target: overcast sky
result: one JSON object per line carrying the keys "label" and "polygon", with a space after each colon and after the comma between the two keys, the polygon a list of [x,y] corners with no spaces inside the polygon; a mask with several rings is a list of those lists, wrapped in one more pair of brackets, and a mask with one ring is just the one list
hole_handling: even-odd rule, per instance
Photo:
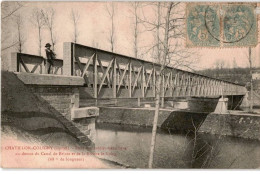
{"label": "overcast sky", "polygon": [[[29,20],[33,9],[37,7],[40,8],[46,8],[50,7],[54,8],[56,12],[55,21],[55,32],[58,38],[55,50],[59,58],[62,59],[63,49],[63,42],[72,42],[73,26],[70,17],[70,13],[72,8],[80,13],[79,29],[80,33],[78,43],[90,46],[97,46],[102,49],[109,50],[110,46],[108,41],[110,22],[110,20],[106,11],[106,2],[31,2],[27,2],[24,7],[19,10],[19,12],[23,17],[25,22],[23,31],[26,37],[25,48],[25,52],[31,54],[38,54],[38,46],[37,29],[33,26]],[[121,2],[116,4],[117,8],[115,16],[115,23],[116,37],[115,52],[131,56],[134,56],[133,45],[133,18],[130,5],[126,2]],[[238,67],[247,67],[249,63],[247,58],[248,52],[248,48],[216,48],[212,49],[208,48],[198,48],[194,50],[201,56],[199,61],[195,67],[198,70],[213,67],[216,60],[224,60],[227,66],[233,67],[234,58]],[[143,47],[150,44],[153,40],[153,35],[146,32],[140,35],[139,44]],[[253,59],[253,65],[260,67],[260,46],[258,43],[258,46],[252,49]],[[44,28],[43,35],[43,48],[47,41],[51,43],[48,31]],[[12,32],[11,37],[14,41],[16,37],[16,30],[13,22],[9,22],[9,28]],[[145,7],[143,11],[146,16],[155,16],[154,11],[150,8]],[[7,54],[14,50],[10,49]],[[44,49],[42,49],[42,53],[44,56]],[[145,58],[149,60],[149,56]]]}

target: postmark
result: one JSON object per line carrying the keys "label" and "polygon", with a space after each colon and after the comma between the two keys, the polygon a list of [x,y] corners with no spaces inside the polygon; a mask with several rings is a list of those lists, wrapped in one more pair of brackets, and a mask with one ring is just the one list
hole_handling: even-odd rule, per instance
{"label": "postmark", "polygon": [[210,47],[220,46],[220,41],[219,43],[220,37],[220,26],[219,24],[220,20],[218,12],[219,6],[217,5],[213,5],[209,7],[208,5],[199,5],[193,4],[186,9],[188,13],[186,17],[187,19],[187,45],[190,46],[212,46]]}
{"label": "postmark", "polygon": [[218,3],[204,4],[188,3],[186,9],[186,46],[189,47],[242,47],[255,46],[257,43],[257,19],[254,4],[216,4]]}
{"label": "postmark", "polygon": [[257,23],[256,17],[254,13],[254,7],[251,5],[224,5],[223,8],[225,13],[224,14],[222,22],[223,28],[223,47],[242,46],[253,46],[257,44],[257,25],[256,27]]}

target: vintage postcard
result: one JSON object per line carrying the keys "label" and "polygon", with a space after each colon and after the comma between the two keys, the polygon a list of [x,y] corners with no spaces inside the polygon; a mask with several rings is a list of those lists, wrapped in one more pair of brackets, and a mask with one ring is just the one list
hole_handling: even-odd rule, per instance
{"label": "vintage postcard", "polygon": [[130,1],[122,2],[114,1],[90,2],[58,1],[2,1],[1,8],[1,168],[71,168],[96,169],[259,169],[260,165],[260,2],[200,2],[156,1],[146,2]]}

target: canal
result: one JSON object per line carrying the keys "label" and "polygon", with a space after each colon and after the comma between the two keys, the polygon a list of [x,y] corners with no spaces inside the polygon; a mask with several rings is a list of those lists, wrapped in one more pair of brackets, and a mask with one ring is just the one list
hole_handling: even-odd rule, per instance
{"label": "canal", "polygon": [[[184,134],[171,132],[170,130],[159,130],[156,139],[156,143],[153,168],[158,168],[260,168],[260,142],[258,141],[216,135],[202,134],[197,134],[195,137],[194,134]],[[134,126],[113,124],[97,123],[96,126],[96,151],[102,151],[105,155],[99,157],[109,160],[128,166],[135,168],[147,168],[148,164],[149,151],[151,138],[151,128],[147,128]]]}

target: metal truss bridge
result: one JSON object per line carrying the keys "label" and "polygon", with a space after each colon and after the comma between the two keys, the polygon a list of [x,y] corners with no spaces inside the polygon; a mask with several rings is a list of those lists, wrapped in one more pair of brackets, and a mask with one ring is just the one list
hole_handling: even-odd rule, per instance
{"label": "metal truss bridge", "polygon": [[[155,97],[156,85],[159,75],[162,76],[162,92],[161,97],[167,98],[184,97],[205,97],[230,96],[244,96],[248,90],[242,85],[186,71],[167,66],[161,74],[159,74],[161,64],[146,61],[131,57],[102,50],[78,44],[65,42],[63,48],[63,60],[58,59],[54,60],[54,67],[51,69],[53,74],[69,76],[79,76],[85,79],[85,87],[84,91],[88,93],[89,97],[98,99],[99,98],[146,98]],[[44,73],[46,65],[46,61],[43,57],[19,53],[12,53],[12,62],[16,62],[14,66],[14,71],[33,73]]]}

